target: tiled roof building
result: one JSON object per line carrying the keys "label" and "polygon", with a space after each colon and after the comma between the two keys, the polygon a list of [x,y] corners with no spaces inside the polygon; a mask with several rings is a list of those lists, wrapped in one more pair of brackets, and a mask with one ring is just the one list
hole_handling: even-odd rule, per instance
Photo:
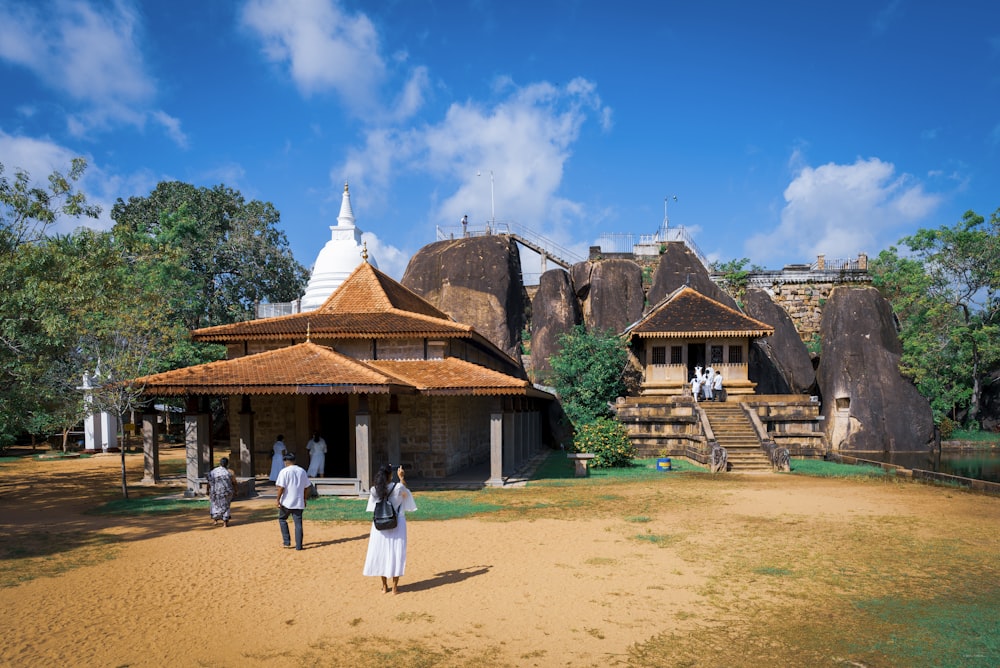
{"label": "tiled roof building", "polygon": [[[521,366],[470,326],[457,322],[365,261],[314,311],[193,330],[194,340],[226,344],[228,359],[140,378],[150,397],[185,396],[193,407],[203,397],[222,397],[228,401],[231,458],[246,477],[268,473],[270,445],[282,433],[287,448],[306,461],[305,443],[317,431],[328,443],[325,478],[356,480],[357,491],[367,491],[374,470],[382,463],[403,464],[418,478],[444,478],[470,466],[489,464],[489,484],[496,485],[542,446],[541,415],[552,396],[529,383]],[[211,463],[206,427],[188,439],[189,486],[193,491]],[[208,417],[192,410],[193,425]],[[157,478],[157,471],[147,471],[147,478]]]}

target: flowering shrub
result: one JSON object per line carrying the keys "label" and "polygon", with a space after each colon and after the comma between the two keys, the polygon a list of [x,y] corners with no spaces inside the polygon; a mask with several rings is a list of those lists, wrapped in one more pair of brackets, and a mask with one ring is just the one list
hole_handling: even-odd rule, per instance
{"label": "flowering shrub", "polygon": [[635,449],[629,439],[624,425],[615,420],[606,418],[599,418],[583,426],[577,431],[573,444],[575,452],[585,452],[595,454],[590,466],[604,468],[628,466],[636,455]]}

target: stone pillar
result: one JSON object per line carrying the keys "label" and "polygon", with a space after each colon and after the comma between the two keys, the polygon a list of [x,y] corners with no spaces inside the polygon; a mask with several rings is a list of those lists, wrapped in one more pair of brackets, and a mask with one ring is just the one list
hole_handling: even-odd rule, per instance
{"label": "stone pillar", "polygon": [[825,271],[825,255],[819,254],[817,257],[817,271]]}
{"label": "stone pillar", "polygon": [[187,497],[197,496],[199,492],[199,486],[197,479],[205,476],[209,469],[205,464],[209,454],[208,444],[209,414],[186,414],[184,418],[184,425],[186,456],[186,470],[187,488],[184,494]]}
{"label": "stone pillar", "polygon": [[371,465],[370,431],[371,422],[366,395],[360,395],[359,404],[355,417],[356,459],[357,476],[360,480],[361,492],[367,494],[370,487],[372,478]]}
{"label": "stone pillar", "polygon": [[144,470],[143,483],[156,483],[160,482],[159,460],[158,425],[156,413],[143,414],[142,432],[143,436]]}
{"label": "stone pillar", "polygon": [[487,486],[502,487],[504,483],[503,478],[503,429],[502,422],[503,414],[496,409],[491,413],[490,420],[490,429],[491,473]]}

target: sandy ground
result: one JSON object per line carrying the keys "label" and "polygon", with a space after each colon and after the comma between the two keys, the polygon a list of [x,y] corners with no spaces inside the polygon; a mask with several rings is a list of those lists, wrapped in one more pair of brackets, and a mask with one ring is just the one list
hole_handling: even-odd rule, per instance
{"label": "sandy ground", "polygon": [[[369,665],[372,657],[430,655],[424,665],[606,665],[625,662],[629,646],[662,631],[694,629],[718,614],[707,582],[716,575],[711,554],[725,547],[724,508],[742,518],[795,523],[819,517],[832,524],[862,517],[912,518],[918,533],[938,531],[919,518],[953,512],[941,522],[998,522],[999,500],[968,494],[948,494],[918,485],[880,486],[766,475],[717,490],[699,490],[680,512],[665,500],[649,525],[683,530],[690,549],[681,552],[632,538],[639,529],[624,520],[634,499],[664,492],[640,487],[624,493],[619,513],[502,521],[486,518],[420,523],[418,511],[410,516],[408,568],[397,595],[381,594],[377,580],[360,575],[367,543],[368,524],[311,521],[306,510],[304,551],[283,550],[275,520],[248,521],[252,509],[272,507],[273,498],[235,502],[233,526],[214,528],[205,513],[123,519],[81,514],[96,502],[119,495],[117,456],[54,462],[0,465],[0,532],[5,542],[52,534],[58,540],[78,541],[86,563],[0,589],[4,628],[0,642],[0,664],[12,666],[218,666]],[[110,544],[87,547],[86,537],[96,533],[116,539]],[[138,480],[141,457],[129,456],[130,479]],[[67,542],[51,549],[55,559],[71,548]],[[692,558],[690,545],[702,545],[704,558]],[[503,492],[521,496],[531,491],[512,489]]]}

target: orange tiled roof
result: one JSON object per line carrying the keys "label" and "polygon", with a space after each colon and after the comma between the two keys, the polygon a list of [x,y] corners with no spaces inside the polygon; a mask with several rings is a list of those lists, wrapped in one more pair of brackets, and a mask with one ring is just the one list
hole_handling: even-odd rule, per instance
{"label": "orange tiled roof", "polygon": [[524,395],[532,386],[529,381],[518,378],[456,358],[445,358],[437,360],[381,360],[368,362],[371,366],[412,385],[422,393],[433,394],[510,395]]}
{"label": "orange tiled roof", "polygon": [[645,316],[626,330],[625,335],[665,338],[716,337],[756,337],[769,336],[774,333],[774,328],[710,298],[685,285],[664,299]]}
{"label": "orange tiled roof", "polygon": [[144,386],[146,395],[166,396],[207,394],[211,395],[244,394],[252,395],[277,394],[385,393],[393,390],[408,389],[407,383],[357,360],[310,342],[295,345],[228,360],[223,360],[175,370],[136,379],[135,384]]}
{"label": "orange tiled roof", "polygon": [[192,338],[197,341],[216,342],[251,340],[281,340],[304,339],[308,331],[313,337],[325,339],[348,338],[468,338],[473,336],[473,327],[456,322],[425,300],[364,261],[323,304],[315,311],[204,328],[192,331]]}

